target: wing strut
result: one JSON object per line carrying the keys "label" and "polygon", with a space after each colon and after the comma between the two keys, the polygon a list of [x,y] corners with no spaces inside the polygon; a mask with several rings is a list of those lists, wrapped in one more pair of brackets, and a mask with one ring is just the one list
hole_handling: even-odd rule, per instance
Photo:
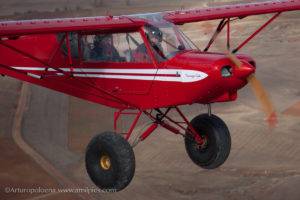
{"label": "wing strut", "polygon": [[218,35],[221,33],[227,22],[225,19],[225,18],[221,20],[217,28],[209,42],[203,51],[206,52],[208,51],[211,46],[214,42]]}
{"label": "wing strut", "polygon": [[280,13],[277,13],[265,23],[251,35],[243,42],[235,49],[231,52],[233,53],[236,53],[243,47],[251,40],[266,27],[280,15],[282,13],[278,12]]}
{"label": "wing strut", "polygon": [[[222,31],[227,24],[227,48],[229,51],[230,47],[230,28],[231,30],[230,23],[232,21],[236,19],[229,19],[231,18],[225,19],[225,18],[221,20],[218,26],[209,42],[203,51],[206,52],[208,51],[211,46],[215,41],[218,36]],[[258,34],[272,22],[282,13],[280,12],[278,12],[271,18],[266,22],[258,29],[245,40],[236,48],[232,51],[232,53],[236,53],[241,49],[247,44]]]}

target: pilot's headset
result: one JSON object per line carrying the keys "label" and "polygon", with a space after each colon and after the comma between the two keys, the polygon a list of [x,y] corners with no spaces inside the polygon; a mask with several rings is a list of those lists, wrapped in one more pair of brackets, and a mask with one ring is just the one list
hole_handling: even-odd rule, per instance
{"label": "pilot's headset", "polygon": [[149,41],[150,37],[150,35],[151,35],[157,38],[159,42],[160,43],[161,43],[163,38],[163,34],[161,30],[159,28],[152,25],[147,25],[146,24],[145,29],[147,33],[147,37]]}

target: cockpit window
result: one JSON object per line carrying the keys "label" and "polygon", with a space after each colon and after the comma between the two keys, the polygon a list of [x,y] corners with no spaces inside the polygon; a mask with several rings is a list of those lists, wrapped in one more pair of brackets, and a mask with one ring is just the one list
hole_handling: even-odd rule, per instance
{"label": "cockpit window", "polygon": [[188,50],[197,49],[184,35],[177,27],[171,24],[166,22],[166,23],[146,25],[144,28],[144,30],[155,55],[158,61],[161,61],[169,59],[173,57],[178,53]]}
{"label": "cockpit window", "polygon": [[[74,32],[69,32],[68,35],[70,45],[70,49],[72,58],[79,58],[78,43],[78,34]],[[63,38],[64,40],[61,47],[62,52],[66,55],[68,55],[68,51],[66,39],[66,34],[65,33],[61,33],[57,34],[57,39],[59,43]]]}
{"label": "cockpit window", "polygon": [[[89,34],[81,35],[74,32],[68,33],[70,49],[70,54],[73,59],[79,59],[85,62],[123,62],[148,63],[152,63],[150,57],[146,48],[140,32],[117,33],[99,34]],[[62,41],[61,50],[65,56],[68,56],[68,50],[66,37],[66,33],[61,33],[57,35],[58,43]],[[145,47],[143,51],[139,51],[142,46]]]}
{"label": "cockpit window", "polygon": [[[110,33],[88,34],[82,35],[74,32],[68,33],[71,55],[72,59],[78,59],[84,62],[119,62],[152,63],[151,57],[149,55],[149,50],[143,40],[140,32],[136,31],[137,32],[119,33]],[[179,53],[191,50],[199,50],[178,28],[178,27],[168,22],[160,21],[158,22],[154,20],[153,23],[145,25],[143,28],[146,35],[146,39],[153,53],[155,58],[159,63],[172,58]],[[64,39],[61,48],[64,54],[68,55],[67,43]],[[64,34],[57,34],[58,41],[59,41],[67,36]],[[151,19],[155,19],[160,15],[151,15]],[[142,17],[149,17],[148,14]]]}
{"label": "cockpit window", "polygon": [[139,32],[133,32],[129,33],[100,34],[88,35],[82,35],[83,51],[83,60],[93,62],[151,62],[150,58],[146,52],[142,54],[139,51],[139,55],[136,50],[140,46],[144,44],[141,36]]}

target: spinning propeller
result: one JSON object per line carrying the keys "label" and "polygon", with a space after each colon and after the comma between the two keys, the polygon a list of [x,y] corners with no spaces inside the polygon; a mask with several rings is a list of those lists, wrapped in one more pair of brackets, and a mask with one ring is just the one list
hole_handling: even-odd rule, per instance
{"label": "spinning propeller", "polygon": [[[270,128],[272,128],[276,127],[277,123],[278,123],[276,111],[266,91],[260,81],[256,78],[254,74],[251,74],[247,79],[248,83],[250,83],[250,85],[257,99],[260,103],[265,114],[267,118],[266,120]],[[227,47],[224,54],[225,55],[237,66],[235,67],[241,68],[242,64],[242,62],[235,54],[230,51],[230,45],[228,41],[227,42]],[[218,28],[215,33],[212,37],[212,41],[214,41],[222,30],[222,28]],[[215,45],[219,50],[225,48],[221,48],[220,44],[216,40]],[[219,26],[223,25],[224,27],[226,24],[224,20],[223,22],[221,22]],[[210,30],[206,30],[206,32],[210,32]]]}
{"label": "spinning propeller", "polygon": [[[267,118],[267,122],[268,122],[270,128],[274,128],[277,124],[278,123],[277,116],[275,109],[268,95],[268,94],[261,83],[255,76],[254,73],[247,78],[248,83],[250,83],[250,85],[257,99],[260,103]],[[240,66],[241,68],[242,62],[237,58],[238,57],[228,50],[226,52],[227,57],[239,68]]]}

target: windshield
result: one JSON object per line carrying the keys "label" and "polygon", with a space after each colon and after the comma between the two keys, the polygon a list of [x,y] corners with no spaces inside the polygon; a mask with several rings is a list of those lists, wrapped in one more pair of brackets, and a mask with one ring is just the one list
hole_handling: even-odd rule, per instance
{"label": "windshield", "polygon": [[162,61],[173,57],[178,53],[190,50],[197,50],[197,47],[173,24],[166,22],[164,23],[159,23],[147,25],[143,28],[151,45],[152,49],[153,50],[158,61]]}

